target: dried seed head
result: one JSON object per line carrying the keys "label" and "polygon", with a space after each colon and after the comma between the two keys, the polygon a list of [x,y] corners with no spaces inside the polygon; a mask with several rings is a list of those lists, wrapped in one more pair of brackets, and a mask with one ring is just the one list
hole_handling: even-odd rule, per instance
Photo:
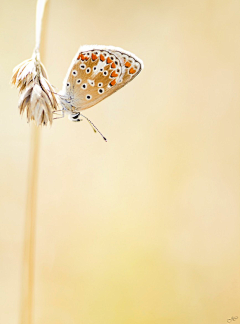
{"label": "dried seed head", "polygon": [[52,124],[53,118],[53,111],[58,109],[58,102],[54,89],[48,80],[46,71],[43,65],[40,61],[36,54],[33,58],[26,60],[14,68],[11,83],[17,87],[20,95],[19,102],[18,106],[20,110],[20,114],[23,114],[25,110],[26,112],[28,122],[34,120],[38,126],[41,125],[47,125],[48,123]]}

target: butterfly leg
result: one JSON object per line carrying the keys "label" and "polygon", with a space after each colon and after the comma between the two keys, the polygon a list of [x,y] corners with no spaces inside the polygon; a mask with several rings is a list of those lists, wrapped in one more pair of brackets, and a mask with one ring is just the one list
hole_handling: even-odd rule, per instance
{"label": "butterfly leg", "polygon": [[59,110],[53,111],[54,114],[59,114],[61,111],[62,116],[60,117],[56,117],[52,118],[55,120],[55,119],[59,119],[64,117],[64,110],[63,109]]}

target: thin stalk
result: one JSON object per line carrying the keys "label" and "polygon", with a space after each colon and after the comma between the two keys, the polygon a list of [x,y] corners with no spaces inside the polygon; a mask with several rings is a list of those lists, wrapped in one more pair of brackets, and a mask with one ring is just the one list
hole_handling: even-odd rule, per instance
{"label": "thin stalk", "polygon": [[[35,252],[36,230],[37,193],[39,158],[40,130],[33,122],[31,128],[30,151],[29,160],[28,183],[27,195],[26,214],[24,238],[23,258],[22,277],[21,302],[20,319],[20,324],[33,324],[33,315],[34,293],[34,284],[35,262]],[[42,27],[42,20],[47,0],[38,0],[37,4],[36,23],[36,37],[35,56],[36,64],[39,64],[40,60],[40,56],[39,52]]]}
{"label": "thin stalk", "polygon": [[37,199],[38,167],[39,169],[39,155],[40,133],[40,128],[33,124],[31,126],[31,134],[30,153],[29,162],[28,185],[25,228],[24,239],[23,269],[22,278],[21,318],[20,321],[21,324],[33,324],[33,297],[34,293],[35,251],[36,221]]}
{"label": "thin stalk", "polygon": [[36,17],[36,41],[35,50],[36,48],[39,52],[41,37],[42,27],[43,13],[44,15],[45,6],[48,0],[38,0],[37,4]]}

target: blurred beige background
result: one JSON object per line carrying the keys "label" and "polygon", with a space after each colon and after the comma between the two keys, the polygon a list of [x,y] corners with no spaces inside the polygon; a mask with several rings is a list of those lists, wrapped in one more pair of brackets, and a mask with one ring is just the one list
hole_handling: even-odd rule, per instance
{"label": "blurred beige background", "polygon": [[[53,126],[41,129],[40,162],[38,192],[35,305],[34,324],[177,324],[224,324],[232,316],[237,316],[240,324],[240,174],[239,170],[240,72],[240,2],[236,0],[171,1],[163,0],[150,1],[130,0],[117,1],[49,0],[44,23],[42,58],[53,85],[60,89],[68,67],[79,46],[85,44],[101,44],[119,46],[136,54],[144,61],[145,70],[128,86],[85,112],[109,140],[107,144],[93,132],[86,122],[73,123],[66,119],[56,121]],[[31,56],[35,37],[35,0],[1,0],[0,23],[1,68],[0,89],[1,96],[0,125],[1,168],[0,176],[0,324],[17,324],[19,316],[21,267],[30,139],[30,128],[25,118],[20,118],[17,107],[18,93],[8,85],[13,67]]]}

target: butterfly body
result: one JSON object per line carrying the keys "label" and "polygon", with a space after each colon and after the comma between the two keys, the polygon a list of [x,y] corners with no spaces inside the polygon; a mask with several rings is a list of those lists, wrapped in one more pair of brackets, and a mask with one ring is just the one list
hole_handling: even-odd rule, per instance
{"label": "butterfly body", "polygon": [[64,110],[71,112],[81,111],[89,108],[101,101],[115,92],[132,80],[139,74],[143,67],[142,61],[133,54],[117,47],[93,45],[91,46],[82,46],[77,53],[72,62],[64,81],[61,93],[61,104]]}

